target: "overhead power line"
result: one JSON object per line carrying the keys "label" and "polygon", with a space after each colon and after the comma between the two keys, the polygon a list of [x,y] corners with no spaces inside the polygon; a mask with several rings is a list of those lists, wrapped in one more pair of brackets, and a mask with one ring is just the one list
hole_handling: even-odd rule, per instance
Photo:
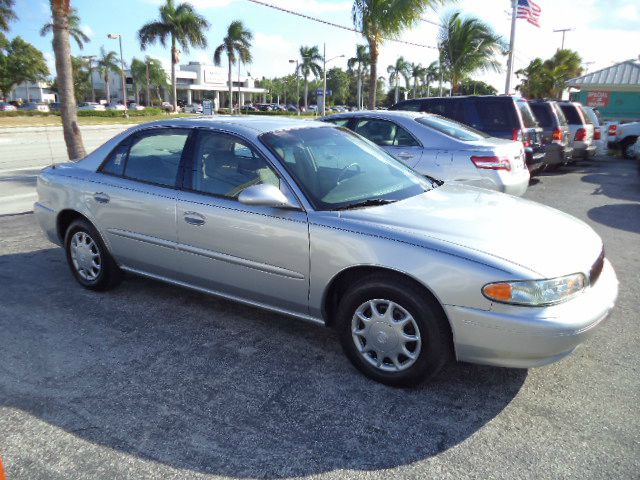
{"label": "overhead power line", "polygon": [[[337,28],[360,34],[364,33],[352,27],[350,27],[334,23],[315,17],[291,10],[259,0],[246,0],[252,3],[277,10],[283,12],[313,21]],[[436,49],[438,47],[408,41],[391,38],[385,38],[385,40],[423,48]]]}

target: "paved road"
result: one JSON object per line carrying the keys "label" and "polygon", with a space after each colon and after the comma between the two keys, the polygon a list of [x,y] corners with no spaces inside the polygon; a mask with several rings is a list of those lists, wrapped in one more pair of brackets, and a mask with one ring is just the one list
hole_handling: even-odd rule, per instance
{"label": "paved road", "polygon": [[[61,127],[33,127],[29,128],[0,129],[0,215],[30,211],[37,197],[35,191],[36,176],[41,169],[53,163],[68,161]],[[87,151],[90,152],[118,133],[131,126],[129,125],[82,126],[83,137]]]}
{"label": "paved road", "polygon": [[[268,478],[309,477],[328,479],[632,479],[640,473],[640,324],[637,311],[640,294],[640,177],[630,161],[604,159],[557,175],[544,175],[526,196],[565,210],[590,223],[601,234],[621,282],[619,302],[611,317],[585,346],[560,363],[530,371],[453,364],[432,383],[415,390],[392,389],[367,380],[348,365],[331,331],[243,306],[139,278],[129,278],[111,293],[97,294],[78,288],[67,269],[62,251],[44,240],[31,215],[0,217],[0,448],[10,479],[197,478]],[[580,242],[580,238],[564,238],[561,232],[548,232],[562,243]]]}

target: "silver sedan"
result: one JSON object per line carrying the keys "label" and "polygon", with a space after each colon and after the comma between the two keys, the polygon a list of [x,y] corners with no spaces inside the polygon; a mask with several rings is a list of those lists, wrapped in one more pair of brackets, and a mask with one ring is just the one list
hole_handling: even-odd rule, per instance
{"label": "silver sedan", "polygon": [[[125,271],[337,328],[345,353],[358,369],[377,381],[395,385],[412,385],[432,375],[451,359],[512,367],[533,367],[555,361],[571,353],[612,310],[617,294],[617,278],[606,258],[601,239],[588,225],[566,214],[525,200],[474,187],[430,181],[402,164],[381,149],[349,131],[324,123],[260,117],[228,117],[212,119],[174,119],[137,126],[115,137],[81,161],[45,169],[38,178],[38,201],[33,208],[47,237],[64,248],[73,277],[86,289],[104,290],[116,285]],[[577,241],[557,243],[557,233]]]}
{"label": "silver sedan", "polygon": [[401,111],[364,111],[333,115],[321,118],[321,120],[348,128],[363,136],[389,152],[395,157],[420,173],[448,182],[452,181],[507,193],[518,196],[523,195],[528,187],[530,175],[525,162],[525,156],[522,143],[491,137],[458,122],[435,115],[422,113]]}

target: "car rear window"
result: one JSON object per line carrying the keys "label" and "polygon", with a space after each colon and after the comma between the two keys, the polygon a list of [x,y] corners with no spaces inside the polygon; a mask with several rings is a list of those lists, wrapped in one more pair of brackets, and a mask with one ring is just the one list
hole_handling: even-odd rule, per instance
{"label": "car rear window", "polygon": [[565,116],[563,111],[558,104],[554,102],[554,103],[551,104],[558,118],[560,124],[564,126],[568,126],[568,122],[566,116]]}
{"label": "car rear window", "polygon": [[594,123],[591,117],[587,111],[582,107],[580,107],[581,112],[582,110],[582,115],[584,118],[586,124],[590,124],[593,125]]}
{"label": "car rear window", "polygon": [[487,131],[496,130],[509,130],[520,127],[519,122],[517,118],[511,102],[505,101],[477,101],[476,104],[478,115],[482,122],[482,129]]}
{"label": "car rear window", "polygon": [[585,124],[576,106],[572,105],[561,105],[561,108],[569,124]]}
{"label": "car rear window", "polygon": [[525,128],[534,128],[538,126],[538,124],[534,115],[530,108],[529,103],[525,100],[516,100],[515,103],[520,112],[523,122]]}
{"label": "car rear window", "polygon": [[447,119],[436,116],[427,116],[416,118],[416,121],[426,126],[455,139],[463,141],[474,141],[481,140],[489,137],[487,135],[460,123]]}
{"label": "car rear window", "polygon": [[415,111],[421,111],[422,109],[422,102],[420,101],[407,101],[409,102],[405,102],[397,104],[390,108],[392,110]]}
{"label": "car rear window", "polygon": [[551,111],[551,106],[548,104],[530,104],[530,107],[534,114],[540,125],[545,128],[554,127],[554,120]]}

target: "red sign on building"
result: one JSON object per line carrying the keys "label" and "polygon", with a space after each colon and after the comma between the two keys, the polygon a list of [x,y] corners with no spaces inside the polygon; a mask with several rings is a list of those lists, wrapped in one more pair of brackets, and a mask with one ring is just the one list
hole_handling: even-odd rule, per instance
{"label": "red sign on building", "polygon": [[591,91],[593,92],[588,92],[587,97],[587,106],[594,107],[608,107],[609,103],[610,92],[598,91]]}

